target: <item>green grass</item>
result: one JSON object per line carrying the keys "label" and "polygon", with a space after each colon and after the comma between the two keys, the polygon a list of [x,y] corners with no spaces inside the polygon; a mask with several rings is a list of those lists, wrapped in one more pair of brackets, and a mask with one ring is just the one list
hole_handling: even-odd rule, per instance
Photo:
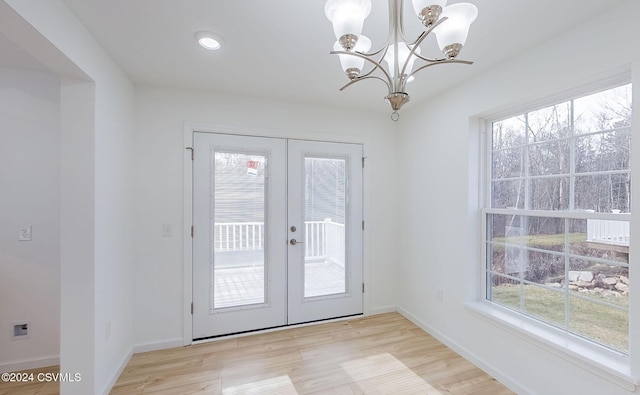
{"label": "green grass", "polygon": [[[569,331],[620,351],[627,353],[629,345],[628,316],[627,311],[622,311],[590,301],[570,296],[569,303]],[[565,294],[531,285],[523,285],[524,307],[520,308],[520,285],[502,285],[493,287],[493,301],[497,303],[526,313],[558,327],[565,328]],[[628,312],[628,297],[616,298],[616,304],[626,307]],[[593,299],[600,299],[612,303],[611,299],[593,295],[588,296]]]}
{"label": "green grass", "polygon": [[[492,241],[502,243],[506,243],[514,245],[518,245],[522,244],[542,248],[547,248],[554,246],[564,246],[565,240],[565,235],[564,234],[540,235],[510,236],[511,237],[497,237],[490,240]],[[586,242],[586,233],[568,233],[569,244],[573,244]]]}

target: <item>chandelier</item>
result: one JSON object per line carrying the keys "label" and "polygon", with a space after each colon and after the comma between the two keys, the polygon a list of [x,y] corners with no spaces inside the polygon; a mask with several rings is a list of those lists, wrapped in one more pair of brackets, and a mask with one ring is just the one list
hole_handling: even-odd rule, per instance
{"label": "chandelier", "polygon": [[[377,79],[382,81],[388,86],[388,94],[384,97],[393,110],[391,117],[394,121],[399,119],[398,110],[409,100],[409,96],[405,91],[406,84],[414,79],[414,75],[423,69],[438,64],[453,63],[472,64],[473,62],[456,59],[466,41],[470,25],[475,21],[478,11],[475,5],[468,3],[457,3],[445,7],[447,0],[411,0],[418,19],[424,26],[424,30],[415,41],[410,42],[405,38],[403,22],[403,0],[389,0],[389,35],[383,47],[377,51],[369,52],[372,44],[369,38],[361,34],[364,21],[371,11],[371,0],[328,0],[325,6],[325,14],[332,23],[335,35],[337,39],[331,52],[338,55],[342,67],[350,81],[339,90],[341,91],[355,83],[367,79]],[[445,58],[428,58],[421,55],[420,45],[430,33],[434,33]],[[365,61],[370,64],[370,70],[363,72]],[[421,62],[413,71],[415,61]]]}

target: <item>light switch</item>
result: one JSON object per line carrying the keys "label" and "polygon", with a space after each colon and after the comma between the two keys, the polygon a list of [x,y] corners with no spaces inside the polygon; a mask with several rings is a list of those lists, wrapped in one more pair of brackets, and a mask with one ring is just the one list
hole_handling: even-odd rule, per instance
{"label": "light switch", "polygon": [[32,226],[27,226],[29,227],[24,227],[20,229],[19,234],[19,241],[31,241],[32,239]]}

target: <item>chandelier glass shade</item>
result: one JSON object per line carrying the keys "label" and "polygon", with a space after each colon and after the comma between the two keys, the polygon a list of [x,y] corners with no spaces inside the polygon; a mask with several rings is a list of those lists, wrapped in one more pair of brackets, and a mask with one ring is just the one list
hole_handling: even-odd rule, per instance
{"label": "chandelier glass shade", "polygon": [[[351,78],[351,74],[356,78],[364,67],[365,59],[361,57],[346,55],[342,54],[338,54],[341,65],[346,74]],[[360,35],[355,45],[353,50],[357,52],[364,53],[370,50],[372,44],[369,38],[363,35]],[[339,51],[343,50],[342,46],[338,40],[334,44],[334,51]]]}
{"label": "chandelier glass shade", "polygon": [[[408,41],[405,37],[403,22],[403,0],[389,0],[389,34],[386,42],[381,49],[371,52],[371,41],[362,32],[364,21],[371,12],[371,0],[327,0],[325,7],[325,15],[332,22],[336,41],[330,53],[338,55],[343,69],[350,81],[339,90],[343,90],[356,82],[366,79],[377,79],[382,81],[388,86],[388,94],[384,97],[393,109],[392,119],[398,120],[397,111],[410,99],[405,90],[406,83],[411,81],[416,73],[425,68],[439,64],[452,63],[473,64],[469,61],[458,60],[457,57],[466,42],[470,26],[476,19],[478,12],[476,5],[468,3],[458,3],[446,6],[447,0],[412,0],[413,9],[418,20],[423,24],[424,30],[414,41]],[[439,47],[445,56],[441,58],[428,58],[421,55],[422,51],[420,45],[430,33],[434,33]],[[365,73],[365,63],[369,67]]]}

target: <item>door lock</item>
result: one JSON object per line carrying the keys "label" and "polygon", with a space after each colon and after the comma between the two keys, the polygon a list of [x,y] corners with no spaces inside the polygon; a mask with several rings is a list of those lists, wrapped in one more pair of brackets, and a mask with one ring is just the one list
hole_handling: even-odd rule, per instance
{"label": "door lock", "polygon": [[297,229],[296,226],[291,226],[290,229],[291,232],[296,232]]}

